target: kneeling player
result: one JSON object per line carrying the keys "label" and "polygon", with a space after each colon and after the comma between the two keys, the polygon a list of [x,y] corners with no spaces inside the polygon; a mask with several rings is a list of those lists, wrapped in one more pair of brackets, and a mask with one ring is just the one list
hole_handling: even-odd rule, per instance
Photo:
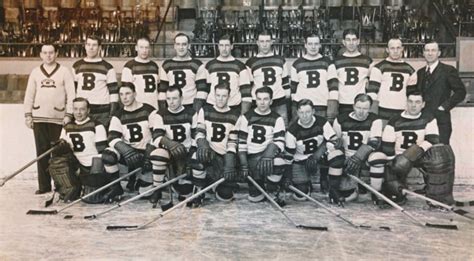
{"label": "kneeling player", "polygon": [[[380,148],[382,132],[382,121],[374,114],[369,112],[372,105],[372,100],[370,96],[366,94],[358,94],[355,98],[352,112],[339,115],[335,121],[333,127],[337,135],[343,142],[343,149],[346,160],[345,165],[344,172],[352,175],[359,176],[363,179],[368,180],[370,175],[370,185],[379,192],[382,186],[383,170],[383,164],[387,163],[383,161],[383,157],[380,157],[380,153],[374,152]],[[342,179],[344,183],[349,185],[344,188],[339,187],[339,193],[349,201],[352,193],[354,199],[358,194],[357,184],[347,176],[343,175],[342,168],[331,169],[332,179]],[[367,159],[370,165],[370,172],[367,166]],[[373,194],[373,198],[376,202],[378,200]]]}
{"label": "kneeling player", "polygon": [[[336,134],[328,121],[324,118],[314,114],[314,105],[309,99],[302,99],[296,105],[298,120],[291,124],[285,138],[286,140],[286,151],[294,161],[292,167],[292,182],[294,186],[303,192],[309,194],[311,187],[311,182],[310,178],[311,174],[317,172],[324,154],[328,153],[328,158],[331,166],[338,164],[342,166],[344,160],[341,153],[335,153],[335,144],[337,140]],[[297,200],[303,200],[306,198],[293,194],[293,197]],[[333,179],[330,179],[330,186],[334,183]],[[334,198],[332,194],[330,189],[330,198]]]}
{"label": "kneeling player", "polygon": [[[216,198],[222,201],[229,201],[233,199],[234,189],[236,185],[235,181],[237,173],[236,168],[236,156],[238,133],[236,125],[240,115],[239,107],[232,109],[228,106],[228,102],[231,90],[229,84],[224,82],[215,86],[213,93],[214,97],[215,105],[207,105],[202,108],[198,115],[198,119],[196,139],[197,145],[197,152],[193,155],[192,160],[197,160],[198,165],[193,164],[193,180],[196,187],[202,188],[210,182],[214,182],[223,177],[227,180],[215,188]],[[202,203],[197,200],[197,204]]]}
{"label": "kneeling player", "polygon": [[[173,87],[169,87],[166,92],[166,100],[168,107],[163,110],[155,111],[150,116],[150,124],[153,130],[153,138],[152,142],[156,149],[152,151],[150,158],[153,169],[153,185],[157,186],[163,183],[167,170],[171,177],[178,176],[187,172],[188,164],[191,153],[189,152],[191,148],[195,143],[194,139],[197,120],[197,116],[194,110],[190,107],[184,107],[182,103],[183,101],[183,91],[179,88]],[[178,193],[183,198],[191,195],[194,188],[189,178],[178,180],[178,184],[174,183],[173,187]],[[156,190],[149,200],[156,205],[162,196],[161,190]]]}
{"label": "kneeling player", "polygon": [[[110,124],[108,137],[109,147],[103,152],[102,157],[106,171],[115,178],[119,178],[119,163],[128,166],[128,172],[143,166],[147,145],[151,140],[151,132],[148,120],[149,115],[154,109],[152,106],[135,101],[136,95],[135,86],[131,83],[126,83],[121,86],[119,90],[120,100],[124,106],[113,115]],[[139,177],[141,182],[137,182],[138,186],[151,186],[151,173],[147,173],[144,166],[142,173]],[[119,182],[112,189],[112,196],[119,196],[123,194],[123,190]],[[131,178],[127,186],[132,192],[135,188],[135,179]]]}
{"label": "kneeling player", "polygon": [[[269,108],[272,103],[273,90],[269,87],[263,87],[256,90],[256,108],[241,116],[239,120],[239,143],[238,147],[241,173],[245,178],[249,173],[254,180],[264,188],[266,187],[270,192],[278,192],[279,184],[286,169],[285,162],[281,160],[276,160],[277,155],[283,151],[285,143],[285,127],[283,119],[279,114]],[[249,188],[249,201],[254,202],[260,202],[266,197],[250,182],[248,182]]]}
{"label": "kneeling player", "polygon": [[[54,152],[55,155],[65,155],[71,151],[79,164],[79,177],[81,182],[84,187],[84,194],[88,194],[112,181],[112,176],[108,175],[104,172],[104,167],[101,158],[101,154],[104,150],[107,144],[106,133],[105,127],[100,123],[89,118],[89,103],[86,98],[79,97],[74,99],[73,104],[73,109],[74,121],[66,125],[63,129],[61,135],[61,141],[58,147]],[[79,196],[76,188],[69,189],[74,183],[75,177],[75,173],[69,173],[72,178],[55,176],[53,170],[53,178],[60,187],[60,193],[64,195],[64,201],[71,200]],[[102,203],[110,200],[107,189],[104,193],[98,193],[83,200],[87,203]],[[65,161],[65,157],[55,158],[54,161]],[[79,185],[79,193],[81,191]]]}

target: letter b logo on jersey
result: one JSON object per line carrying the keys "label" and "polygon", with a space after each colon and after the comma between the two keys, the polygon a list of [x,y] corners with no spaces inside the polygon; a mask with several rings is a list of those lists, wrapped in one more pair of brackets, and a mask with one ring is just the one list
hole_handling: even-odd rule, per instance
{"label": "letter b logo on jersey", "polygon": [[260,69],[262,70],[264,76],[264,80],[262,84],[265,86],[266,85],[271,85],[275,84],[276,80],[276,71],[272,68],[264,68]]}
{"label": "letter b logo on jersey", "polygon": [[225,133],[226,129],[224,125],[223,124],[213,123],[212,124],[212,134],[211,141],[216,142],[221,142],[223,141],[225,137]]}
{"label": "letter b logo on jersey", "polygon": [[83,73],[83,84],[82,89],[85,90],[92,90],[95,86],[95,80],[96,78],[94,74],[90,73]]}
{"label": "letter b logo on jersey", "polygon": [[347,85],[356,85],[359,80],[358,73],[359,73],[357,69],[355,68],[345,68],[346,76],[346,80],[344,84]]}
{"label": "letter b logo on jersey", "polygon": [[178,142],[182,142],[186,140],[186,131],[185,127],[184,127],[180,125],[172,125],[170,127],[173,133],[173,140]]}
{"label": "letter b logo on jersey", "polygon": [[130,142],[138,142],[142,140],[143,138],[142,129],[140,125],[136,124],[125,125],[129,131],[130,137]]}
{"label": "letter b logo on jersey", "polygon": [[306,74],[307,72],[308,83],[307,87],[310,88],[315,88],[319,86],[320,84],[320,73],[317,71],[307,71]]}
{"label": "letter b logo on jersey", "polygon": [[392,86],[390,87],[390,91],[394,91],[398,92],[402,90],[403,88],[404,76],[401,74],[397,73],[393,73],[391,74],[392,80]]}
{"label": "letter b logo on jersey", "polygon": [[73,151],[76,152],[81,152],[85,150],[85,146],[83,138],[80,134],[69,134],[69,136],[73,145]]}
{"label": "letter b logo on jersey", "polygon": [[352,150],[356,150],[362,145],[363,141],[363,136],[361,133],[357,132],[348,132],[349,140],[348,149]]}
{"label": "letter b logo on jersey", "polygon": [[315,152],[317,148],[317,141],[313,139],[309,139],[311,140],[307,140],[303,141],[304,147],[305,147],[304,154],[310,154]]}
{"label": "letter b logo on jersey", "polygon": [[230,75],[227,73],[218,73],[216,74],[218,79],[218,84],[224,83],[228,83],[229,85],[230,81]]}
{"label": "letter b logo on jersey", "polygon": [[156,88],[156,84],[155,79],[153,75],[143,75],[143,79],[145,83],[144,90],[144,92],[149,93],[155,92]]}
{"label": "letter b logo on jersey", "polygon": [[399,146],[402,147],[400,148],[407,149],[413,145],[417,143],[416,142],[418,138],[417,134],[414,132],[402,132],[403,139],[403,143]]}
{"label": "letter b logo on jersey", "polygon": [[261,144],[265,142],[265,138],[266,130],[264,127],[256,125],[254,125],[253,128],[253,133],[252,137],[251,142],[258,144]]}
{"label": "letter b logo on jersey", "polygon": [[174,79],[174,86],[178,88],[183,88],[186,84],[186,76],[185,72],[181,71],[173,71]]}

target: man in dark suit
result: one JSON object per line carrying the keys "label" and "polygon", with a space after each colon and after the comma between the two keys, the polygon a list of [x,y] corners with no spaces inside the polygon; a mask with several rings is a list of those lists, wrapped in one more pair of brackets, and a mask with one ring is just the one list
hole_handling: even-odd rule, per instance
{"label": "man in dark suit", "polygon": [[466,95],[466,89],[460,78],[456,69],[452,66],[440,62],[439,57],[441,53],[437,42],[430,42],[425,44],[423,52],[427,65],[417,71],[418,85],[419,90],[423,93],[423,97],[426,103],[423,111],[428,112],[434,115],[437,121],[439,132],[440,142],[448,145],[452,131],[450,110],[463,101]]}

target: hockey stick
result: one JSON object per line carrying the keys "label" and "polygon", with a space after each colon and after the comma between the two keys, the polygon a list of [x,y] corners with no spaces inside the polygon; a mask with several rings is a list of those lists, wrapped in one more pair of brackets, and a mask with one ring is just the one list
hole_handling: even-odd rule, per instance
{"label": "hockey stick", "polygon": [[315,199],[307,194],[303,193],[303,192],[292,185],[291,186],[290,184],[289,189],[298,194],[304,197],[318,205],[337,217],[344,221],[350,225],[355,228],[367,229],[374,230],[372,229],[379,230],[391,231],[390,227],[386,226],[382,226],[377,228],[374,228],[370,226],[364,225],[357,225],[348,219],[344,217],[339,213],[333,210]]}
{"label": "hockey stick", "polygon": [[453,212],[464,217],[469,219],[474,220],[474,218],[470,212],[468,212],[462,209],[457,209],[454,207],[447,205],[443,203],[427,197],[411,191],[406,189],[403,189],[402,192],[408,194],[422,199],[430,202],[443,208]]}
{"label": "hockey stick", "polygon": [[187,198],[171,208],[163,212],[159,213],[160,214],[156,217],[147,222],[142,224],[143,225],[122,225],[108,226],[107,225],[106,230],[115,231],[121,230],[130,231],[139,230],[144,228],[154,222],[155,222],[179,207],[184,206],[186,203],[191,201],[198,197],[209,190],[225,181],[225,180],[226,179],[222,178],[212,184],[201,190],[192,196]]}
{"label": "hockey stick", "polygon": [[0,181],[0,187],[4,186],[4,185],[6,182],[22,172],[24,170],[36,162],[40,160],[51,153],[55,148],[57,146],[57,142],[54,146],[49,149],[33,160],[29,162],[18,170],[16,171],[12,174],[6,177],[2,178],[1,177],[2,181]]}
{"label": "hockey stick", "polygon": [[352,174],[347,174],[348,176],[363,186],[368,190],[375,194],[393,207],[398,209],[399,210],[417,224],[423,226],[436,228],[445,229],[457,230],[458,229],[456,225],[434,224],[423,222],[416,218],[408,212],[403,208],[370,186],[355,176],[351,175]]}
{"label": "hockey stick", "polygon": [[[137,169],[107,184],[88,194],[83,196],[60,209],[56,210],[52,210],[48,211],[44,210],[30,210],[25,214],[30,215],[55,215],[67,209],[87,198],[100,192],[125,179],[135,174],[140,171],[141,171],[141,167]],[[72,218],[72,215],[68,215],[63,218],[67,219]]]}
{"label": "hockey stick", "polygon": [[84,215],[84,219],[86,219],[90,220],[98,218],[98,217],[111,211],[121,207],[127,204],[143,197],[155,191],[172,184],[173,183],[187,176],[185,175],[187,174],[183,174],[162,184],[156,187],[154,187],[148,190],[141,194],[139,194],[123,202],[118,202],[116,205],[96,214],[85,216]]}
{"label": "hockey stick", "polygon": [[278,205],[270,195],[250,176],[247,176],[247,179],[265,196],[271,203],[273,205],[279,210],[279,212],[283,214],[288,221],[297,228],[306,229],[316,230],[327,231],[328,229],[327,227],[321,226],[310,226],[306,225],[298,224],[286,214],[284,209]]}

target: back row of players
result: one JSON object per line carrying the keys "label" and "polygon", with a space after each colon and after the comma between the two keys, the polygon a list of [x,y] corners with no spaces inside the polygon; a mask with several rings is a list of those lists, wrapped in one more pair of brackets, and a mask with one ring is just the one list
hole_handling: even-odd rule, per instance
{"label": "back row of players", "polygon": [[[73,64],[74,78],[77,84],[74,108],[74,121],[66,125],[61,136],[66,141],[57,151],[61,153],[71,148],[81,166],[83,186],[90,191],[118,177],[118,163],[125,163],[131,169],[144,167],[139,179],[128,184],[130,189],[155,186],[163,182],[166,173],[171,169],[174,175],[189,171],[189,178],[181,180],[174,188],[184,197],[224,175],[227,181],[216,189],[216,197],[222,200],[232,200],[235,182],[249,174],[270,191],[278,193],[284,183],[291,183],[307,194],[311,190],[310,175],[320,170],[322,187],[329,179],[329,195],[331,202],[340,203],[347,197],[354,197],[358,190],[352,185],[340,186],[344,171],[358,176],[362,169],[370,173],[371,186],[381,191],[385,162],[397,155],[391,166],[392,172],[404,179],[412,167],[432,145],[440,142],[436,119],[420,112],[424,105],[423,97],[416,89],[416,72],[410,65],[402,61],[403,48],[400,39],[390,39],[387,50],[390,57],[373,66],[372,59],[358,52],[358,36],[356,30],[345,30],[343,42],[347,50],[333,61],[319,54],[320,40],[316,35],[307,36],[305,43],[306,54],[296,60],[289,70],[284,58],[273,54],[271,36],[263,32],[258,38],[259,54],[243,63],[231,56],[232,42],[227,36],[219,40],[220,55],[206,64],[189,56],[189,37],[179,33],[175,38],[176,58],[164,61],[161,67],[149,59],[150,45],[147,39],[138,39],[136,47],[138,56],[124,65],[120,90],[117,84],[113,67],[99,57],[100,40],[90,37],[86,42],[87,57]],[[96,201],[113,200],[124,192],[118,184]],[[249,200],[256,202],[263,200],[263,195],[249,182]],[[108,175],[103,180],[86,178],[100,171],[102,162]],[[150,196],[153,204],[161,200],[161,190]],[[396,188],[392,193],[398,201],[404,200]],[[153,173],[152,179],[146,174],[151,168]],[[99,124],[88,117],[89,111],[92,118],[103,124]],[[123,107],[118,106],[119,96]],[[374,196],[374,202],[381,202]],[[368,111],[378,112],[378,116]],[[368,159],[370,168],[365,164]]]}

